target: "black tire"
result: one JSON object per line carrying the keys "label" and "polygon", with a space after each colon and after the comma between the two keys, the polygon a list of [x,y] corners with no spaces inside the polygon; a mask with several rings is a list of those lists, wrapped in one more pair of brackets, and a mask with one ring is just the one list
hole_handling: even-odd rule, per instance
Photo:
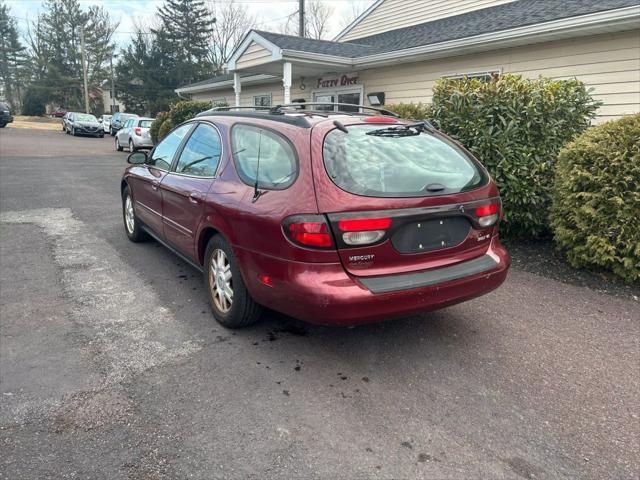
{"label": "black tire", "polygon": [[[134,204],[128,186],[122,191],[122,205],[124,229],[129,240],[136,243],[148,240],[148,236],[141,228],[141,224],[135,214]],[[129,199],[133,218],[133,227],[129,228],[127,217],[127,199]]]}
{"label": "black tire", "polygon": [[75,130],[75,129],[73,126],[71,130],[71,135],[73,136],[77,136]]}
{"label": "black tire", "polygon": [[130,154],[138,150],[133,146],[133,143],[131,139],[129,139],[128,147]]}
{"label": "black tire", "polygon": [[[204,280],[214,318],[223,326],[231,329],[247,327],[257,322],[261,316],[262,307],[253,300],[246,288],[235,256],[229,244],[219,235],[214,235],[209,241],[205,254]],[[212,278],[212,256],[219,250],[223,252],[230,268],[231,276],[230,280],[232,287],[232,298],[230,307],[226,312],[217,305],[213,291]]]}
{"label": "black tire", "polygon": [[6,124],[0,124],[0,128],[5,128]]}
{"label": "black tire", "polygon": [[123,147],[120,145],[118,137],[116,137],[115,140],[115,147],[117,151],[123,151]]}
{"label": "black tire", "polygon": [[99,137],[100,138],[104,138],[104,134],[100,134]]}

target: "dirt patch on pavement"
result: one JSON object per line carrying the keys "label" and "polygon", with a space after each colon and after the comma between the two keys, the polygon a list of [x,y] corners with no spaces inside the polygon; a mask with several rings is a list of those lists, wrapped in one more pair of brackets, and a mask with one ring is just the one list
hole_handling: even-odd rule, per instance
{"label": "dirt patch on pavement", "polygon": [[84,392],[72,397],[70,401],[64,404],[55,420],[56,432],[60,433],[70,429],[92,430],[110,424],[121,422],[133,413],[133,404],[122,388],[96,392]]}

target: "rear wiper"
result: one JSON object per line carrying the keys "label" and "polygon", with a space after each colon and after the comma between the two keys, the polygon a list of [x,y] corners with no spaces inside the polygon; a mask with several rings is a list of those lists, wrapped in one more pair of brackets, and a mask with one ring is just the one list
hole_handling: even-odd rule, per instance
{"label": "rear wiper", "polygon": [[435,130],[431,123],[426,120],[411,124],[401,125],[374,130],[366,133],[366,135],[370,135],[386,137],[401,137],[414,136],[418,135],[422,132],[426,132],[433,133]]}

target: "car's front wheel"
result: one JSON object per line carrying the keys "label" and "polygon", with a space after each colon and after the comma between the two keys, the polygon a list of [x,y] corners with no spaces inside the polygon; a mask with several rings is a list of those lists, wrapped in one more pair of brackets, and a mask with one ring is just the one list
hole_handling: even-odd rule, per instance
{"label": "car's front wheel", "polygon": [[258,321],[261,313],[261,306],[254,301],[246,288],[240,272],[237,260],[228,243],[219,235],[214,235],[208,243],[205,255],[205,263],[204,278],[212,309],[215,319],[222,325],[228,328],[240,328],[248,326]]}
{"label": "car's front wheel", "polygon": [[122,195],[123,217],[125,232],[129,240],[133,242],[139,242],[147,240],[147,235],[141,228],[140,223],[136,217],[134,207],[133,199],[128,186],[123,191]]}
{"label": "car's front wheel", "polygon": [[76,132],[74,127],[72,127],[71,130],[71,134],[72,136],[76,136]]}

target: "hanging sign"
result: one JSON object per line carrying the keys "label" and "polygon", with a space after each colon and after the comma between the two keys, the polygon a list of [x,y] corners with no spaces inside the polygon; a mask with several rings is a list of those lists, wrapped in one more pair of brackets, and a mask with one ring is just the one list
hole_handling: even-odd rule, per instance
{"label": "hanging sign", "polygon": [[330,88],[343,87],[355,85],[359,85],[359,78],[358,73],[348,73],[350,74],[345,74],[327,77],[319,77],[317,81],[317,88]]}

